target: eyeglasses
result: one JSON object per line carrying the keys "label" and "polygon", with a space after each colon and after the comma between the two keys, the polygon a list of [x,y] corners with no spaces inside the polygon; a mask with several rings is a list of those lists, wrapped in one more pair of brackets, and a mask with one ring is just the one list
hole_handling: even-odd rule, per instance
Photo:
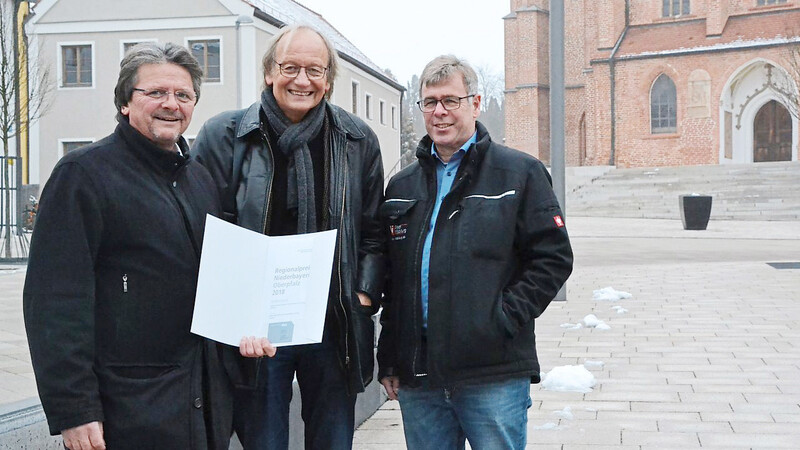
{"label": "eyeglasses", "polygon": [[438,103],[441,103],[444,109],[449,111],[457,109],[460,107],[462,100],[475,96],[475,93],[461,97],[451,96],[445,97],[440,100],[432,98],[426,98],[416,102],[420,110],[425,113],[433,112],[436,108]]}
{"label": "eyeglasses", "polygon": [[195,102],[196,97],[194,93],[183,91],[178,91],[172,92],[158,89],[148,90],[137,88],[133,88],[133,91],[141,92],[147,97],[154,100],[166,100],[172,94],[179,103],[186,103]]}
{"label": "eyeglasses", "polygon": [[295,78],[300,74],[301,69],[305,69],[306,77],[310,80],[318,80],[324,77],[328,68],[316,66],[305,67],[289,63],[278,63],[276,62],[282,75],[288,78]]}

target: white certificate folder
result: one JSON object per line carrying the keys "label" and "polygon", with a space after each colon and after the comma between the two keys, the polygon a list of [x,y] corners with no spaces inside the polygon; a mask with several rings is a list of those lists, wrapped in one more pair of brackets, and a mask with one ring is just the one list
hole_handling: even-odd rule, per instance
{"label": "white certificate folder", "polygon": [[275,346],[286,346],[321,342],[331,278],[331,273],[336,242],[336,230],[297,235],[272,237],[248,230],[207,215],[191,332],[225,344],[238,346],[243,336],[267,337]]}

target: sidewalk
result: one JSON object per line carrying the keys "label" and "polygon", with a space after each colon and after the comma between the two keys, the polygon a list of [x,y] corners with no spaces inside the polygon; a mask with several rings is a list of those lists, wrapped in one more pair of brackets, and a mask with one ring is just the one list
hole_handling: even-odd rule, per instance
{"label": "sidewalk", "polygon": [[[581,364],[587,360],[602,361],[604,366],[591,369],[598,383],[589,394],[544,391],[537,385],[532,386],[533,406],[529,412],[529,449],[758,448],[798,448],[800,432],[800,269],[775,269],[767,262],[800,262],[800,222],[711,221],[706,231],[685,231],[677,220],[584,218],[571,216],[567,221],[576,256],[575,269],[567,288],[567,302],[553,303],[537,321],[538,349],[543,372],[557,366]],[[22,322],[21,301],[24,266],[0,266],[0,407],[36,396]],[[357,430],[354,449],[405,449],[398,402],[388,402]],[[592,300],[592,291],[608,286],[633,294],[633,298],[613,303]],[[611,330],[561,328],[560,324],[580,322],[589,313],[610,324]],[[614,304],[629,310],[617,315]],[[574,418],[564,418],[567,406]]]}
{"label": "sidewalk", "polygon": [[[800,269],[777,270],[766,262],[800,261],[800,222],[711,222],[707,231],[684,231],[679,220],[581,218],[569,217],[568,224],[576,256],[575,269],[567,288],[567,302],[553,303],[537,321],[537,346],[544,373],[557,366],[581,364],[587,360],[602,361],[603,367],[590,369],[598,382],[589,394],[543,391],[538,384],[532,386],[533,407],[528,412],[528,449],[536,449],[761,448],[799,448],[800,426]],[[388,402],[357,430],[355,449],[403,449],[402,422],[397,402]],[[592,300],[592,291],[608,286],[633,294],[633,298],[613,303]],[[611,326],[611,330],[560,328],[561,323],[578,323],[590,312]],[[629,312],[617,315],[613,305],[621,305]],[[567,406],[574,418],[564,419]]]}

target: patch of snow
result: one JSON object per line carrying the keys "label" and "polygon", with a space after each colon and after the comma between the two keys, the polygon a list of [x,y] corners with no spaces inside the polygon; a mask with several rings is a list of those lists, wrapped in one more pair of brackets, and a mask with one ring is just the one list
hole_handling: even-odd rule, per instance
{"label": "patch of snow", "polygon": [[602,330],[608,330],[612,328],[603,321],[599,319],[593,314],[590,314],[584,317],[583,321],[588,328],[594,328]]}
{"label": "patch of snow", "polygon": [[590,372],[581,364],[576,366],[559,366],[554,368],[543,376],[542,388],[546,390],[562,392],[578,392],[585,393],[592,392],[592,388],[597,384],[594,375]]}
{"label": "patch of snow", "polygon": [[567,406],[562,410],[557,410],[553,412],[553,415],[560,418],[568,420],[572,420],[574,419],[574,415],[571,411],[571,407]]}
{"label": "patch of snow", "polygon": [[557,430],[559,429],[558,425],[552,422],[548,422],[540,426],[534,426],[533,429],[536,430]]}
{"label": "patch of snow", "polygon": [[617,305],[613,306],[612,305],[612,309],[615,309],[618,315],[619,314],[623,314],[628,312],[628,310],[621,306]]}
{"label": "patch of snow", "polygon": [[586,360],[583,365],[585,367],[588,369],[595,368],[601,368],[605,365],[603,361],[595,360]]}
{"label": "patch of snow", "polygon": [[623,299],[628,299],[632,297],[630,293],[622,291],[618,291],[609,286],[604,288],[593,291],[593,300],[602,301],[617,301]]}
{"label": "patch of snow", "polygon": [[564,323],[560,325],[561,328],[570,329],[579,329],[583,327],[584,326],[580,323],[573,324],[571,323]]}

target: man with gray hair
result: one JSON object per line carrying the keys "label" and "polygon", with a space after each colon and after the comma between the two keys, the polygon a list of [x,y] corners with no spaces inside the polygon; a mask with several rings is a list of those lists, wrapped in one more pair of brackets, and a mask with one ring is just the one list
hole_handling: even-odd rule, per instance
{"label": "man with gray hair", "polygon": [[184,46],[149,43],[136,46],[123,58],[115,93],[118,125],[109,137],[66,154],[57,164],[43,190],[37,222],[33,235],[23,298],[25,323],[38,389],[51,434],[60,434],[70,450],[161,448],[227,450],[231,434],[232,386],[221,360],[225,348],[190,333],[205,218],[207,213],[218,215],[220,207],[216,189],[207,170],[188,156],[188,147],[182,135],[189,124],[200,93],[202,69]]}
{"label": "man with gray hair", "polygon": [[380,212],[388,245],[389,285],[383,300],[382,327],[378,351],[379,377],[390,398],[400,402],[408,449],[464,449],[466,440],[476,449],[525,449],[527,410],[531,406],[530,383],[540,381],[533,322],[542,313],[572,272],[572,253],[562,214],[545,166],[536,158],[492,141],[485,127],[478,121],[481,100],[475,71],[465,62],[453,56],[440,56],[431,61],[421,74],[419,107],[423,113],[427,134],[416,149],[417,160],[390,180]]}
{"label": "man with gray hair", "polygon": [[[289,408],[295,375],[300,388],[306,449],[350,449],[352,445],[356,396],[373,379],[374,357],[374,324],[370,316],[377,311],[382,289],[383,272],[381,232],[377,212],[383,193],[383,169],[377,136],[361,119],[328,102],[337,73],[338,60],[335,48],[326,37],[308,26],[298,25],[282,28],[270,41],[262,61],[265,85],[260,100],[244,110],[225,112],[205,122],[192,148],[199,161],[208,168],[219,189],[225,218],[243,227],[272,236],[290,235],[337,229],[338,235],[322,343],[279,348],[275,357],[260,363],[257,391],[237,390],[234,419],[236,432],[246,449],[287,449],[289,440]],[[244,351],[245,356],[259,356]]]}

